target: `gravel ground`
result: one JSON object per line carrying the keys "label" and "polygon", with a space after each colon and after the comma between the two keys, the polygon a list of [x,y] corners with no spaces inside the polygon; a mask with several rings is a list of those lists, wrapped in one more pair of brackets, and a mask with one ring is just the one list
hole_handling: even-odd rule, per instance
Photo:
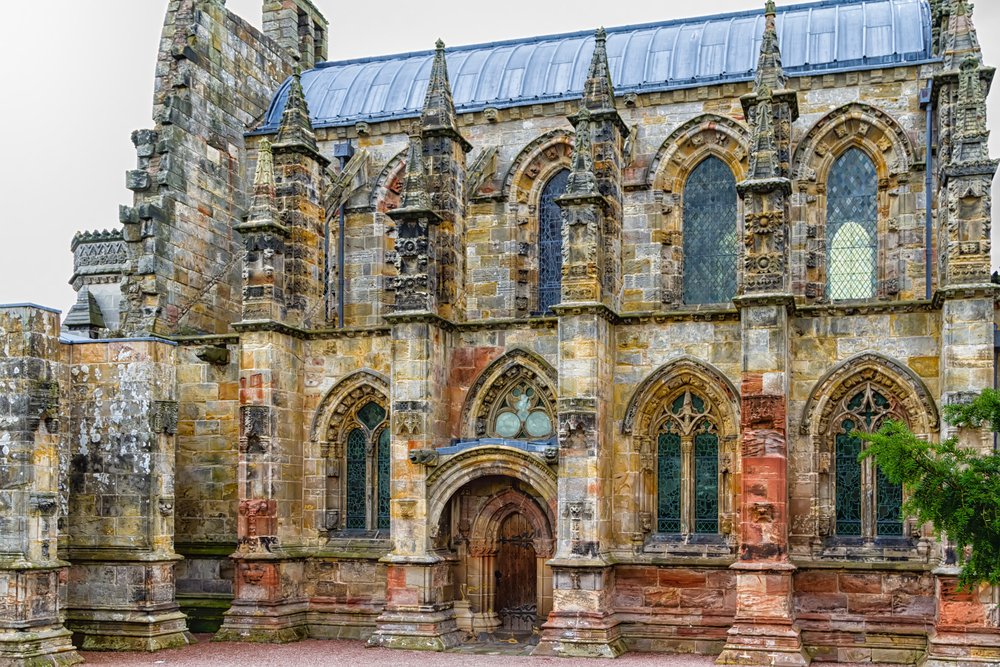
{"label": "gravel ground", "polygon": [[430,653],[366,648],[364,643],[355,641],[309,640],[283,645],[209,642],[210,635],[201,635],[197,644],[179,649],[151,653],[82,652],[86,664],[122,667],[140,667],[162,665],[173,667],[304,667],[388,665],[395,667],[493,667],[519,665],[541,667],[574,665],[627,667],[655,665],[665,667],[708,667],[715,663],[711,657],[629,653],[616,660],[570,660],[559,658],[536,658],[505,655],[490,655],[459,653]]}

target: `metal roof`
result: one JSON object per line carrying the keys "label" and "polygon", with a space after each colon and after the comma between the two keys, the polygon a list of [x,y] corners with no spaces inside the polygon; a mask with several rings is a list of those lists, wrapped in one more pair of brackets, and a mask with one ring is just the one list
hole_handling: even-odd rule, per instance
{"label": "metal roof", "polygon": [[[783,64],[788,75],[798,76],[829,71],[871,68],[926,61],[932,59],[930,11],[926,0],[826,0],[821,2],[778,8],[777,24]],[[753,78],[764,26],[763,11],[758,10],[608,29],[607,51],[616,93],[658,91]],[[446,62],[458,112],[525,105],[580,97],[595,43],[592,31],[449,48]],[[314,127],[326,127],[417,116],[423,102],[434,52],[428,51],[321,64],[301,76]],[[277,93],[258,133],[275,132],[287,98],[288,80]]]}

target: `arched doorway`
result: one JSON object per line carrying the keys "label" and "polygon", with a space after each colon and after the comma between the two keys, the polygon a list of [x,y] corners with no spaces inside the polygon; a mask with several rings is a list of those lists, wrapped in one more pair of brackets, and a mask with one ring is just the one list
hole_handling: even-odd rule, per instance
{"label": "arched doorway", "polygon": [[551,570],[546,564],[552,555],[554,547],[552,509],[527,483],[502,475],[492,475],[470,481],[453,494],[442,511],[435,545],[454,554],[455,607],[459,627],[473,637],[524,640],[535,635],[552,607],[552,585]]}

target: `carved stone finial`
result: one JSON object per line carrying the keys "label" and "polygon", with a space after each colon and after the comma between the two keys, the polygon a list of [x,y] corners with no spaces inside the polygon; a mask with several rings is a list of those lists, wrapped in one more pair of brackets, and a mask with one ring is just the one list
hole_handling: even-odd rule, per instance
{"label": "carved stone finial", "polygon": [[427,192],[426,181],[423,163],[423,143],[421,135],[418,130],[420,126],[416,125],[410,135],[401,205],[399,210],[412,211],[425,211],[430,210],[430,199]]}
{"label": "carved stone finial", "polygon": [[765,7],[765,15],[776,15],[776,6],[774,0],[767,0]]}
{"label": "carved stone finial", "polygon": [[972,7],[964,0],[951,0],[948,16],[941,39],[945,70],[957,71],[969,57],[975,58],[977,64],[982,65],[982,55],[977,33],[973,20],[973,14]]}
{"label": "carved stone finial", "polygon": [[440,38],[437,42],[425,99],[421,114],[421,124],[423,133],[441,133],[449,135],[458,140],[466,151],[471,150],[471,146],[462,136],[458,129],[457,116],[448,75],[444,42]]}
{"label": "carved stone finial", "polygon": [[308,107],[301,81],[302,75],[300,67],[296,65],[289,85],[287,101],[283,113],[277,140],[275,147],[283,147],[298,146],[308,148],[311,152],[319,154],[314,131],[311,122]]}
{"label": "carved stone finial", "polygon": [[278,223],[278,212],[276,198],[272,146],[268,138],[263,138],[258,147],[258,156],[253,187],[253,194],[247,224],[256,226],[265,225],[273,225]]}
{"label": "carved stone finial", "polygon": [[595,47],[584,89],[583,106],[592,111],[609,110],[615,109],[614,90],[609,69],[606,45],[606,31],[600,27],[595,33]]}
{"label": "carved stone finial", "polygon": [[776,26],[776,8],[773,0],[768,0],[765,10],[765,28],[760,50],[755,82],[755,92],[760,96],[760,92],[765,86],[772,91],[785,90],[787,86],[787,80],[784,74],[781,62],[781,57]]}

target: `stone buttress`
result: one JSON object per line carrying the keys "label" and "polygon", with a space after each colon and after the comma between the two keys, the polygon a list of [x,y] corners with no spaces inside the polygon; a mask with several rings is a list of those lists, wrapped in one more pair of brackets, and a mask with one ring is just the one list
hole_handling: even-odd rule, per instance
{"label": "stone buttress", "polygon": [[[953,0],[948,7],[948,17],[941,34],[944,69],[934,77],[934,91],[940,141],[938,228],[939,279],[937,297],[942,307],[941,404],[966,402],[994,383],[994,328],[992,321],[997,288],[990,281],[992,183],[999,162],[989,157],[986,100],[995,69],[983,65],[982,56],[972,18],[972,7],[964,0]],[[934,570],[937,608],[934,627],[929,636],[928,651],[921,665],[935,667],[958,665],[1000,665],[1000,634],[996,619],[990,619],[988,609],[995,606],[994,593],[986,584],[967,591],[958,589],[959,568],[952,549],[945,549],[943,562]],[[993,444],[988,432],[943,426],[941,437],[958,436],[964,445],[987,454]]]}
{"label": "stone buttress", "polygon": [[611,391],[614,350],[614,318],[618,307],[621,235],[623,146],[629,131],[617,110],[608,65],[604,29],[596,33],[596,45],[578,114],[570,118],[576,130],[571,172],[565,193],[557,201],[562,210],[563,253],[561,303],[553,308],[559,318],[559,373],[558,418],[560,455],[558,497],[559,514],[556,554],[550,564],[553,569],[553,610],[545,623],[535,655],[614,657],[626,651],[612,608],[613,570],[606,554],[611,542],[612,418]]}
{"label": "stone buttress", "polygon": [[391,287],[395,295],[395,311],[386,318],[392,327],[391,428],[391,510],[393,551],[383,560],[388,564],[386,605],[368,645],[441,650],[461,641],[452,600],[451,563],[430,551],[426,482],[427,468],[410,461],[411,451],[432,450],[446,442],[449,412],[447,380],[451,324],[461,311],[463,262],[460,243],[464,221],[464,195],[467,153],[471,147],[458,130],[442,41],[437,41],[427,92],[419,121],[414,124],[411,134],[401,206],[390,213],[397,230],[395,265],[398,272]]}
{"label": "stone buttress", "polygon": [[742,480],[739,559],[731,568],[736,571],[737,605],[735,621],[718,664],[805,665],[809,663],[794,618],[792,602],[792,574],[796,568],[788,560],[788,431],[787,400],[789,388],[789,311],[793,304],[789,275],[789,198],[792,186],[788,177],[792,123],[798,116],[797,94],[789,90],[781,65],[773,0],[767,2],[765,29],[753,93],[741,99],[752,128],[748,178],[736,186],[744,204],[742,283],[735,300],[741,312],[742,340],[741,424]]}
{"label": "stone buttress", "polygon": [[31,306],[0,308],[0,488],[0,667],[20,667],[24,665],[73,665],[82,661],[72,645],[70,633],[64,626],[68,563],[60,558],[57,525],[66,501],[65,479],[60,475],[60,461],[65,459],[66,434],[69,420],[62,417],[65,365],[59,360],[59,313]]}
{"label": "stone buttress", "polygon": [[299,71],[295,71],[278,138],[272,148],[265,139],[259,145],[253,204],[248,220],[237,228],[245,242],[243,321],[234,326],[240,332],[239,449],[237,539],[235,597],[216,638],[258,641],[293,641],[307,636],[303,558],[293,555],[306,537],[301,479],[305,473],[302,407],[302,330],[325,321],[322,271],[325,212],[320,195],[326,185],[328,160],[319,153],[300,81]]}

